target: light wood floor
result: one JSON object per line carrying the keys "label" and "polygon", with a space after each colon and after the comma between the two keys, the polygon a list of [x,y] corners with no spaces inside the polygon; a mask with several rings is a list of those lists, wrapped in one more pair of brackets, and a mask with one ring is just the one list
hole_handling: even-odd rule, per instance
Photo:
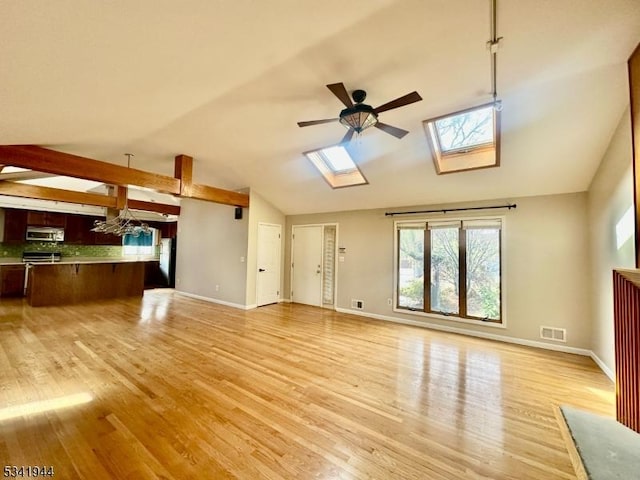
{"label": "light wood floor", "polygon": [[[575,479],[572,467],[551,407],[563,403],[606,415],[614,415],[613,386],[589,358],[516,346],[361,318],[301,305],[274,305],[246,312],[187,298],[169,290],[147,291],[144,299],[106,302],[74,307],[30,308],[19,300],[0,301],[0,469],[5,465],[54,466],[56,479],[335,479]],[[62,402],[81,399],[85,403],[25,415],[23,410],[57,398]]]}

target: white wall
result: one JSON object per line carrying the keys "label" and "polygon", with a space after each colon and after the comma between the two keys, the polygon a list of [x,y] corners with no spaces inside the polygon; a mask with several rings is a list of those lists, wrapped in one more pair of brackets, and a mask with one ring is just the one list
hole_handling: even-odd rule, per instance
{"label": "white wall", "polygon": [[[246,305],[250,307],[256,305],[257,254],[258,228],[258,223],[264,223],[281,225],[282,229],[281,248],[282,253],[281,260],[281,271],[283,272],[285,239],[284,238],[285,218],[284,214],[256,192],[252,190],[250,192],[250,206],[248,210],[249,223],[248,240],[247,269],[247,280]],[[281,279],[280,292],[283,292],[283,287],[284,277],[281,273]]]}
{"label": "white wall", "polygon": [[[517,204],[517,210],[492,211],[506,216],[504,244],[506,290],[504,294],[507,326],[503,329],[479,324],[471,324],[394,312],[387,302],[393,295],[394,218],[384,216],[385,210],[368,210],[292,216],[287,217],[287,244],[285,262],[285,293],[290,291],[289,273],[292,225],[335,222],[339,224],[338,246],[346,248],[344,262],[338,263],[338,308],[349,309],[352,298],[363,300],[365,313],[461,329],[470,332],[481,332],[531,341],[544,342],[539,336],[540,325],[567,328],[567,346],[588,350],[591,345],[588,290],[587,202],[585,193],[511,199]],[[441,208],[445,206],[410,206],[406,210]],[[503,199],[488,203],[503,203]],[[471,205],[459,204],[447,207]]]}
{"label": "white wall", "polygon": [[634,235],[618,248],[616,234],[616,226],[622,217],[633,204],[633,181],[630,113],[628,108],[621,118],[607,150],[590,186],[588,194],[588,221],[589,227],[591,279],[590,291],[592,316],[592,350],[611,372],[615,371],[612,274],[614,268],[634,268]]}
{"label": "white wall", "polygon": [[234,220],[234,207],[191,199],[183,199],[181,203],[181,212],[178,224],[178,234],[176,268],[176,290],[243,308],[246,304],[247,266],[246,262],[248,238],[248,219],[246,215],[240,220]]}

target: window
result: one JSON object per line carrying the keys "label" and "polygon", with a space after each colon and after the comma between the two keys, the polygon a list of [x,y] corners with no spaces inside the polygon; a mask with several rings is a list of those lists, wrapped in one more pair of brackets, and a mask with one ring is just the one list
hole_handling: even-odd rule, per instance
{"label": "window", "polygon": [[437,173],[442,174],[481,168],[499,166],[500,122],[500,113],[496,106],[492,103],[428,120],[423,122]]}
{"label": "window", "polygon": [[157,243],[158,234],[158,230],[154,228],[151,228],[151,233],[147,234],[141,233],[137,236],[129,234],[125,234],[123,237],[123,255],[138,255],[151,256],[155,255],[155,247]]}
{"label": "window", "polygon": [[396,222],[397,242],[397,293],[396,304],[398,309],[453,316],[465,319],[502,323],[501,253],[503,220],[499,218],[484,218],[482,219],[412,222]]}
{"label": "window", "polygon": [[339,188],[366,184],[368,183],[344,146],[339,145],[303,153],[314,165],[320,172],[332,188]]}

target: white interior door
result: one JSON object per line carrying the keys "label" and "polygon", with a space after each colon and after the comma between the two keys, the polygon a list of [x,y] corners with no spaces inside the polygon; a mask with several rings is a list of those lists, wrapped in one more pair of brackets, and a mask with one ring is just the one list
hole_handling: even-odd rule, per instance
{"label": "white interior door", "polygon": [[258,306],[270,304],[279,302],[280,296],[280,280],[281,258],[281,225],[265,224],[259,223],[258,228],[257,263],[258,268],[256,282],[257,294],[256,294]]}
{"label": "white interior door", "polygon": [[323,226],[294,226],[292,243],[293,247],[292,262],[292,302],[318,306],[322,306],[322,276]]}

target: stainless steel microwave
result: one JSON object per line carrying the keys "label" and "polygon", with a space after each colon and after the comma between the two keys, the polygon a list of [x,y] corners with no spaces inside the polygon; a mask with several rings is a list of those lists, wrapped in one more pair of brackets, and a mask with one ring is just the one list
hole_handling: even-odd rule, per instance
{"label": "stainless steel microwave", "polygon": [[64,242],[64,229],[60,228],[43,227],[39,227],[27,226],[26,235],[26,240],[29,241],[54,242]]}

